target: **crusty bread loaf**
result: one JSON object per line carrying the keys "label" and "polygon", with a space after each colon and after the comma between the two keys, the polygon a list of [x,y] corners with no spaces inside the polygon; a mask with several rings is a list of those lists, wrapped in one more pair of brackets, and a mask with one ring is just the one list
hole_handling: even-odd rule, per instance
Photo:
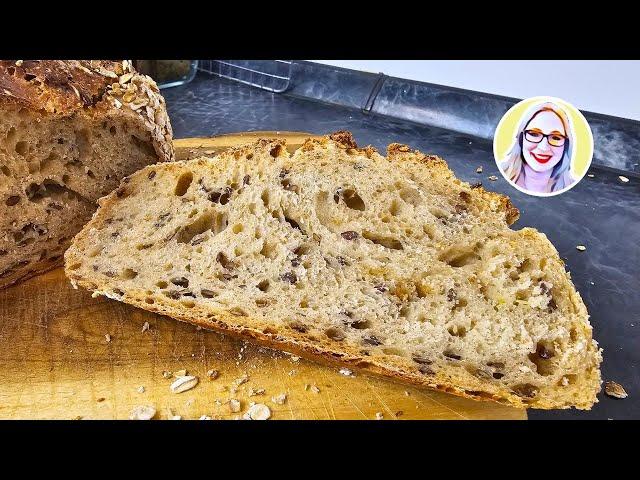
{"label": "crusty bread loaf", "polygon": [[148,167],[124,180],[119,189],[100,201],[100,209],[75,239],[66,256],[66,272],[72,282],[114,299],[205,327],[250,337],[263,344],[476,399],[501,401],[520,407],[589,409],[600,388],[600,353],[593,338],[587,312],[551,242],[535,229],[510,230],[519,213],[507,198],[457,180],[443,160],[395,143],[389,146],[387,159],[370,147],[358,149],[347,131],[329,137],[308,141],[291,156],[279,141],[264,140],[223,153],[215,157]]}
{"label": "crusty bread loaf", "polygon": [[73,237],[88,220],[97,207],[97,199],[113,190],[122,178],[146,165],[173,159],[172,134],[163,99],[152,79],[134,72],[129,62],[93,61],[0,61],[0,288],[62,263],[62,255]]}

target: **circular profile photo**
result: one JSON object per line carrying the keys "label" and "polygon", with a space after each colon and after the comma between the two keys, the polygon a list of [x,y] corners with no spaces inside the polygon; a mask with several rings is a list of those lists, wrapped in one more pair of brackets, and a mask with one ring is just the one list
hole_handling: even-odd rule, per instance
{"label": "circular profile photo", "polygon": [[496,129],[493,146],[495,159],[499,169],[506,180],[514,187],[527,194],[538,196],[553,196],[567,191],[577,184],[585,175],[592,161],[593,149],[593,139],[591,129],[581,112],[569,103],[555,97],[534,97],[519,102],[506,112]]}

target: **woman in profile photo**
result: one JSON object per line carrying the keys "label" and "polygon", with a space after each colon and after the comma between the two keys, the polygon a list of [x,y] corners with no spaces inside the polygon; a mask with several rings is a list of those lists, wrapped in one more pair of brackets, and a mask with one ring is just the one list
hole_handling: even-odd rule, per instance
{"label": "woman in profile photo", "polygon": [[504,160],[500,162],[499,166],[506,176],[510,180],[524,191],[538,193],[548,193],[560,191],[568,187],[577,180],[573,177],[570,170],[574,141],[571,121],[565,111],[555,103],[546,102],[533,105],[523,116],[517,130],[517,134],[513,144]]}

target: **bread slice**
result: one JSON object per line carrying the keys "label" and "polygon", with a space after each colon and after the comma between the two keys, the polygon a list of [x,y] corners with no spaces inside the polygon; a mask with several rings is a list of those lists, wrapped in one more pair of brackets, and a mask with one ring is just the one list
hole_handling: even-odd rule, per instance
{"label": "bread slice", "polygon": [[0,61],[0,288],[62,264],[62,255],[73,237],[88,220],[97,207],[97,199],[113,190],[123,177],[149,164],[173,159],[172,134],[163,99],[152,79],[134,72],[129,62],[93,61]]}
{"label": "bread slice", "polygon": [[124,180],[118,190],[100,201],[99,211],[75,239],[66,256],[66,272],[72,282],[102,295],[201,326],[248,337],[266,345],[471,398],[509,403],[517,407],[589,409],[600,388],[600,353],[593,338],[587,312],[551,242],[535,229],[510,230],[519,213],[507,198],[457,180],[442,159],[392,143],[385,158],[370,147],[359,149],[346,131],[318,140],[309,140],[291,156],[280,141],[266,139],[207,158],[148,167]]}

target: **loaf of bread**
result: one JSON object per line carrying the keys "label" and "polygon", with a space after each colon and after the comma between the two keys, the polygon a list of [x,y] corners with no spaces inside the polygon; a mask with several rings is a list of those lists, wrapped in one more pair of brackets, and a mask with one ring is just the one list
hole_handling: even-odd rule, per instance
{"label": "loaf of bread", "polygon": [[370,147],[359,149],[348,132],[338,132],[329,137],[308,141],[291,156],[281,141],[266,139],[207,158],[147,167],[124,180],[116,191],[100,201],[100,208],[66,253],[66,272],[71,281],[98,294],[211,329],[244,336],[271,347],[475,399],[500,401],[519,407],[589,409],[600,388],[600,352],[593,338],[587,311],[554,247],[542,233],[528,227],[515,231],[508,227],[520,214],[507,198],[457,180],[442,159],[392,143],[385,158]]}
{"label": "loaf of bread", "polygon": [[173,159],[172,133],[163,99],[153,81],[133,70],[129,62],[93,61],[0,61],[0,288],[62,264],[64,252],[73,237],[90,218],[97,207],[96,200],[113,190],[123,177],[149,164]]}

